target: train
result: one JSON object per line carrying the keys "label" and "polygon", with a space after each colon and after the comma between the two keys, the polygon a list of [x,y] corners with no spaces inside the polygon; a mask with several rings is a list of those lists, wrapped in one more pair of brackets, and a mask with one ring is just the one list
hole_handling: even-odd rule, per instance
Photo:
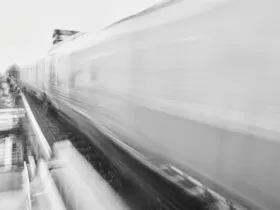
{"label": "train", "polygon": [[[280,89],[280,58],[280,35],[279,12],[280,2],[276,0],[203,0],[196,1],[178,0],[168,0],[159,2],[146,10],[116,22],[97,32],[78,33],[59,44],[45,56],[28,66],[21,66],[20,75],[23,86],[28,91],[35,93],[44,103],[46,107],[53,107],[66,116],[80,129],[90,137],[96,136],[93,126],[115,142],[155,165],[169,165],[195,178],[211,189],[252,209],[280,210],[280,160],[280,127],[280,99],[277,94]],[[102,140],[94,139],[95,144],[102,145]]]}
{"label": "train", "polygon": [[80,31],[67,30],[55,29],[52,36],[53,41],[53,45],[58,43],[64,40],[73,35],[78,33]]}

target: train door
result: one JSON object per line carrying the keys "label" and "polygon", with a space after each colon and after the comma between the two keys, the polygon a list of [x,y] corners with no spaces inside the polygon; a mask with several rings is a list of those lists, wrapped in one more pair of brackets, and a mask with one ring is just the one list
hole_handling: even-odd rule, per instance
{"label": "train door", "polygon": [[49,88],[50,72],[50,58],[48,58],[45,60],[44,67],[45,65],[44,72],[43,86],[44,92],[45,94],[49,95]]}
{"label": "train door", "polygon": [[89,52],[80,51],[82,52],[78,52],[71,54],[71,70],[68,82],[69,86],[69,96],[71,101],[75,103],[76,106],[83,109],[87,109],[87,108],[90,103],[90,102],[94,101],[93,95],[94,95],[92,88],[93,84],[93,78],[97,77],[95,76],[97,75],[92,75],[91,69],[91,65],[90,60],[86,60],[86,54]]}
{"label": "train door", "polygon": [[39,68],[38,71],[38,75],[37,79],[38,83],[38,87],[41,93],[42,91],[43,93],[43,78],[44,78],[42,74],[43,74],[44,70],[44,60],[43,58],[40,62]]}
{"label": "train door", "polygon": [[44,58],[41,62],[41,67],[40,72],[39,76],[40,74],[39,78],[40,76],[39,82],[40,80],[40,88],[43,93],[45,92],[44,82],[45,76],[44,78],[45,70],[46,64],[45,66],[46,61]]}
{"label": "train door", "polygon": [[71,100],[72,105],[80,107],[82,105],[82,101],[80,97],[81,96],[80,92],[81,93],[79,86],[80,85],[77,79],[82,72],[81,62],[77,53],[71,53],[70,58],[71,62],[70,75],[68,79],[69,97],[70,102]]}
{"label": "train door", "polygon": [[41,68],[40,67],[41,61],[39,61],[36,63],[35,73],[36,75],[35,76],[36,84],[35,82],[36,86],[36,88],[39,92],[40,90],[40,80],[39,76],[40,74],[40,70]]}
{"label": "train door", "polygon": [[71,68],[69,55],[67,54],[60,56],[59,60],[57,62],[56,68],[58,69],[57,72],[57,88],[58,88],[60,93],[64,99],[68,98],[69,88],[68,84]]}
{"label": "train door", "polygon": [[52,99],[52,103],[58,110],[59,108],[59,100],[60,94],[59,96],[58,81],[57,73],[58,71],[57,66],[58,58],[53,56],[52,55],[50,62],[50,74],[49,79],[50,77],[49,84],[49,89],[50,95]]}
{"label": "train door", "polygon": [[56,83],[56,78],[55,63],[55,57],[51,57],[50,64],[50,77],[49,75],[50,80],[49,81],[50,93],[53,94],[55,93]]}

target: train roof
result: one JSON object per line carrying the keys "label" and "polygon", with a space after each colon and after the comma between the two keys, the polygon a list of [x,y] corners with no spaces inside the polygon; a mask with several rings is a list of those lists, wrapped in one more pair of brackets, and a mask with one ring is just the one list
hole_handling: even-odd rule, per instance
{"label": "train roof", "polygon": [[[86,45],[81,46],[80,44],[83,43],[87,44],[89,43],[85,40],[92,41],[96,41],[102,39],[102,34],[104,37],[104,32],[109,29],[114,27],[115,26],[135,18],[143,16],[151,13],[155,11],[170,5],[172,4],[184,0],[161,0],[153,5],[137,13],[124,18],[113,23],[109,25],[102,29],[99,33],[93,32],[80,32],[71,36],[63,41],[53,46],[49,52],[49,56],[58,53],[71,53],[71,51],[75,51],[79,48],[84,48],[82,47]],[[83,41],[80,40],[83,39]]]}
{"label": "train roof", "polygon": [[154,4],[154,5],[147,8],[135,14],[131,15],[113,23],[108,26],[104,28],[104,30],[108,29],[114,26],[129,20],[149,14],[155,11],[170,5],[177,2],[181,1],[183,0],[162,0],[158,2]]}
{"label": "train roof", "polygon": [[[195,15],[210,9],[222,3],[230,1],[231,0],[201,0],[197,1],[177,0],[163,0],[146,9],[133,15],[127,17],[113,23],[109,25],[103,29],[97,32],[80,32],[71,36],[65,40],[57,44],[51,48],[47,54],[51,56],[57,54],[70,54],[77,51],[87,48],[91,46],[95,43],[102,41],[120,34],[127,34],[132,32],[136,30],[141,30],[141,28],[147,28],[153,25],[162,24],[166,24],[171,21],[177,20],[181,18],[185,18],[187,16],[191,17]],[[137,21],[140,16],[142,21],[133,24],[130,20],[135,20]],[[182,3],[182,6],[172,7],[174,5],[178,3]],[[168,15],[165,14],[168,12]]]}
{"label": "train roof", "polygon": [[88,32],[79,32],[77,33],[72,36],[68,37],[64,40],[61,42],[60,42],[52,47],[49,51],[49,54],[51,54],[55,52],[60,48],[64,46],[66,45],[64,44],[66,44],[73,41],[82,36],[86,34]]}

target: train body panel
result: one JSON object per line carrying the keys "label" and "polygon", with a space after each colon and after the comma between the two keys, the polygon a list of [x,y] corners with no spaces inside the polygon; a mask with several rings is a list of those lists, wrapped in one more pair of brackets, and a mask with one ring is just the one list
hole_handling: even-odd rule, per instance
{"label": "train body panel", "polygon": [[[86,133],[94,135],[87,124],[95,124],[105,128],[121,141],[137,150],[151,160],[157,160],[174,165],[206,183],[211,188],[250,205],[263,209],[275,210],[280,208],[280,200],[275,196],[280,194],[280,185],[278,181],[280,174],[278,159],[280,155],[279,133],[280,100],[276,93],[280,88],[279,78],[280,26],[277,22],[279,18],[278,10],[280,5],[276,0],[258,1],[247,0],[215,1],[198,1],[196,13],[191,15],[189,1],[176,1],[172,4],[147,14],[124,21],[110,27],[91,39],[89,35],[73,41],[45,59],[44,84],[41,89],[60,110],[70,116],[77,115],[72,119]],[[87,44],[80,48],[74,47],[81,43],[87,38]],[[27,83],[35,83],[33,79]]]}

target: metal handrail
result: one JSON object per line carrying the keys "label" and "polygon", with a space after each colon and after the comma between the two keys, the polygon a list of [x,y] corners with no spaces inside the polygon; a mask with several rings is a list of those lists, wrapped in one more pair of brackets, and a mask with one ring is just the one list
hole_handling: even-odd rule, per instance
{"label": "metal handrail", "polygon": [[27,198],[27,208],[31,210],[32,208],[31,200],[30,191],[30,183],[28,171],[27,166],[25,160],[24,163],[24,168],[23,173],[25,185],[25,191]]}
{"label": "metal handrail", "polygon": [[[51,157],[51,148],[42,132],[42,131],[37,121],[34,116],[32,111],[28,103],[24,94],[22,92],[21,94],[22,99],[27,115],[27,116],[32,128],[34,131],[36,137],[36,141],[33,141],[30,143],[34,144],[38,143],[41,150],[43,154],[42,154],[44,159],[48,161]],[[34,148],[37,148],[35,145]]]}

